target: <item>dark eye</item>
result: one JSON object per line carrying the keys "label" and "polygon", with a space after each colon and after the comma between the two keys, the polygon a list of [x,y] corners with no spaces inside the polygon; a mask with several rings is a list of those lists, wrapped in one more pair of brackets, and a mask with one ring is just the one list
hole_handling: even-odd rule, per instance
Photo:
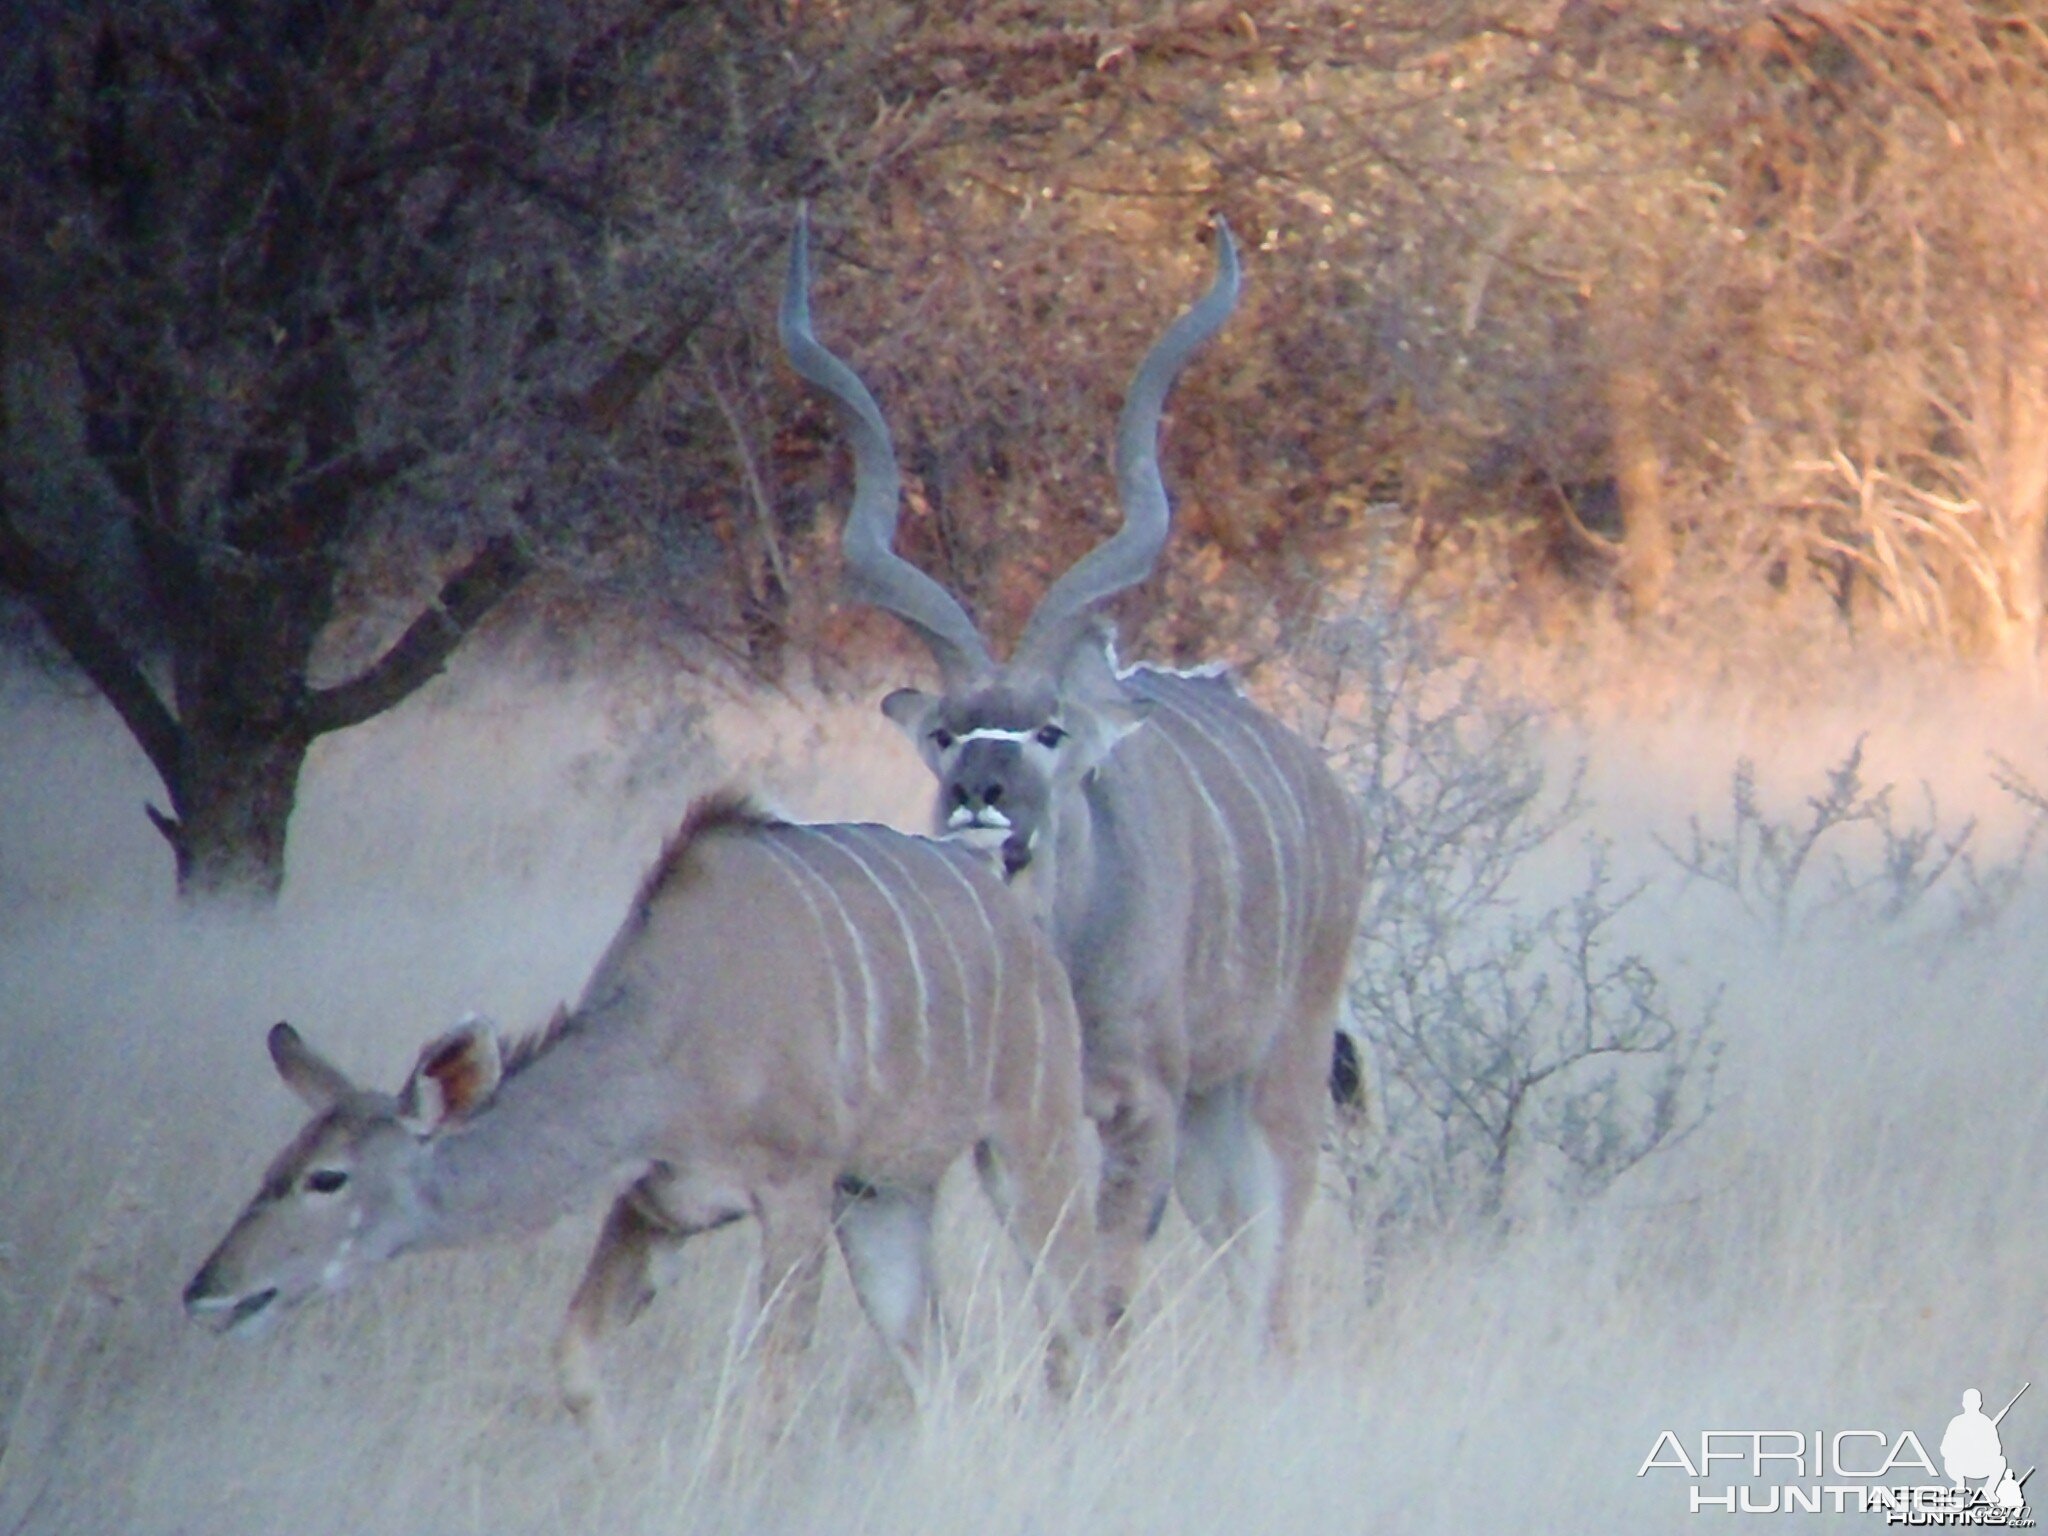
{"label": "dark eye", "polygon": [[951,732],[943,728],[933,729],[928,738],[936,750],[943,752],[950,748],[954,741],[954,737]]}
{"label": "dark eye", "polygon": [[348,1174],[344,1171],[336,1169],[318,1169],[309,1173],[304,1180],[304,1187],[312,1192],[322,1194],[332,1194],[342,1189],[348,1183]]}
{"label": "dark eye", "polygon": [[1069,736],[1067,731],[1055,724],[1047,724],[1039,729],[1036,735],[1037,743],[1048,749],[1056,748]]}

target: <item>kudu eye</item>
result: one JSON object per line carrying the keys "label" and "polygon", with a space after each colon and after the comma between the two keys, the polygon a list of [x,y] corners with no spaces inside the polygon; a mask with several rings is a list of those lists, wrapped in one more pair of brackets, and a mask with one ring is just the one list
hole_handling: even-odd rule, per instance
{"label": "kudu eye", "polygon": [[1055,750],[1070,734],[1063,728],[1055,724],[1048,724],[1038,729],[1035,740],[1044,748]]}
{"label": "kudu eye", "polygon": [[931,731],[928,738],[935,749],[941,752],[948,750],[953,744],[955,739],[951,732],[943,728],[938,728]]}
{"label": "kudu eye", "polygon": [[304,1188],[310,1192],[324,1195],[338,1192],[347,1184],[349,1176],[344,1170],[324,1168],[314,1170],[307,1175],[304,1181]]}

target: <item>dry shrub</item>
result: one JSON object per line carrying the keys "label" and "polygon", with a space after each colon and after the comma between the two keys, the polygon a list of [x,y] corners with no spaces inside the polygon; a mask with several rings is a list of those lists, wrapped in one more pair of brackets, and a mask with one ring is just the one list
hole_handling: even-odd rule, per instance
{"label": "dry shrub", "polygon": [[1837,9],[1790,9],[1751,36],[1727,103],[1732,155],[1730,223],[1745,234],[1744,256],[1721,298],[1730,338],[1727,400],[1739,423],[1726,491],[1760,515],[1732,517],[1721,541],[1766,559],[1778,580],[1804,569],[1822,574],[1845,618],[1898,627],[1963,654],[2016,663],[2034,653],[2040,620],[2041,538],[2048,500],[2048,336],[2040,312],[2048,220],[2048,46],[2037,21],[2012,8],[1957,3],[1929,8],[1876,3]]}
{"label": "dry shrub", "polygon": [[1205,215],[1225,212],[1248,246],[1246,307],[1176,394],[1165,459],[1181,522],[1162,580],[1132,606],[1155,651],[1261,653],[1288,642],[1329,581],[1379,560],[1397,585],[1431,579],[1552,634],[1573,590],[1618,590],[1623,615],[1718,644],[1738,623],[1878,629],[2005,660],[2030,652],[2038,614],[2048,348],[2036,313],[2048,207],[2042,29],[2025,10],[1959,1],[1933,9],[1874,2],[1843,6],[1432,5],[1357,12],[1304,3],[1244,12],[1204,6],[1135,26],[1105,6],[1049,24],[1035,6],[996,5],[892,34],[878,78],[895,90],[863,161],[875,172],[845,231],[872,272],[830,279],[833,313],[891,410],[912,478],[905,543],[1009,632],[1044,581],[1111,525],[1105,442],[1126,371],[1173,309],[1200,288]]}

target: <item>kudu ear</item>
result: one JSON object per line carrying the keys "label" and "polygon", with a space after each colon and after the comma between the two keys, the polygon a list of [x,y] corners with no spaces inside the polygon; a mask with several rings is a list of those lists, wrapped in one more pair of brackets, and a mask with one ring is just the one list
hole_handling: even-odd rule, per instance
{"label": "kudu ear", "polygon": [[399,1115],[418,1133],[425,1134],[470,1116],[491,1099],[502,1077],[502,1059],[497,1037],[487,1021],[472,1016],[425,1047],[398,1100]]}
{"label": "kudu ear", "polygon": [[1059,690],[1063,696],[1078,698],[1094,708],[1128,696],[1128,691],[1116,668],[1115,635],[1112,627],[1105,623],[1096,623],[1083,628],[1060,659],[1057,678]]}
{"label": "kudu ear", "polygon": [[1075,747],[1070,750],[1073,771],[1092,772],[1122,740],[1137,730],[1149,716],[1154,706],[1152,701],[1120,694],[1103,700],[1071,701],[1066,713],[1069,728],[1077,738]]}
{"label": "kudu ear", "polygon": [[268,1051],[275,1067],[285,1084],[314,1110],[323,1111],[354,1091],[354,1086],[344,1074],[313,1049],[289,1023],[280,1021],[272,1027],[267,1036]]}
{"label": "kudu ear", "polygon": [[1123,739],[1141,726],[1154,708],[1153,701],[1134,695],[1113,668],[1113,637],[1104,627],[1085,631],[1066,656],[1059,680],[1060,696],[1066,700],[1069,729],[1083,725],[1086,739],[1079,755],[1089,768],[1097,764]]}
{"label": "kudu ear", "polygon": [[936,696],[915,688],[902,688],[892,692],[883,699],[880,707],[885,716],[911,737],[912,741],[921,747],[925,725],[933,708],[939,702]]}

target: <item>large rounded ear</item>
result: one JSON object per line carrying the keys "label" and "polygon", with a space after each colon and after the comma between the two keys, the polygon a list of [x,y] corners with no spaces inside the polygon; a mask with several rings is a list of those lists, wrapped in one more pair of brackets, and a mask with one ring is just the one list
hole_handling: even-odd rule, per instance
{"label": "large rounded ear", "polygon": [[1065,770],[1072,774],[1089,773],[1103,762],[1119,743],[1142,726],[1154,707],[1153,701],[1120,694],[1101,700],[1069,701],[1062,713],[1073,742],[1062,753]]}
{"label": "large rounded ear", "polygon": [[1123,739],[1141,726],[1154,707],[1153,701],[1134,695],[1114,668],[1113,638],[1105,627],[1092,626],[1079,636],[1064,660],[1058,683],[1065,723],[1079,739],[1071,756],[1075,767],[1090,768],[1096,765]]}
{"label": "large rounded ear", "polygon": [[902,688],[894,691],[884,698],[881,706],[884,713],[908,738],[923,760],[933,772],[941,772],[941,753],[931,733],[943,701],[940,696],[912,688]]}
{"label": "large rounded ear", "polygon": [[502,1058],[496,1036],[488,1022],[473,1016],[430,1043],[423,1050],[398,1100],[399,1115],[416,1133],[425,1134],[472,1115],[491,1099],[502,1077]]}
{"label": "large rounded ear", "polygon": [[1132,698],[1122,676],[1117,670],[1114,632],[1106,623],[1090,624],[1080,632],[1060,660],[1057,685],[1062,698],[1077,699],[1093,707],[1107,708]]}
{"label": "large rounded ear", "polygon": [[280,1021],[272,1027],[267,1036],[268,1051],[278,1073],[287,1086],[316,1111],[323,1111],[356,1090],[349,1079],[305,1042],[302,1036],[289,1023]]}
{"label": "large rounded ear", "polygon": [[893,691],[882,700],[881,708],[886,717],[911,736],[913,742],[921,746],[925,724],[938,701],[937,697],[922,690],[907,687]]}

